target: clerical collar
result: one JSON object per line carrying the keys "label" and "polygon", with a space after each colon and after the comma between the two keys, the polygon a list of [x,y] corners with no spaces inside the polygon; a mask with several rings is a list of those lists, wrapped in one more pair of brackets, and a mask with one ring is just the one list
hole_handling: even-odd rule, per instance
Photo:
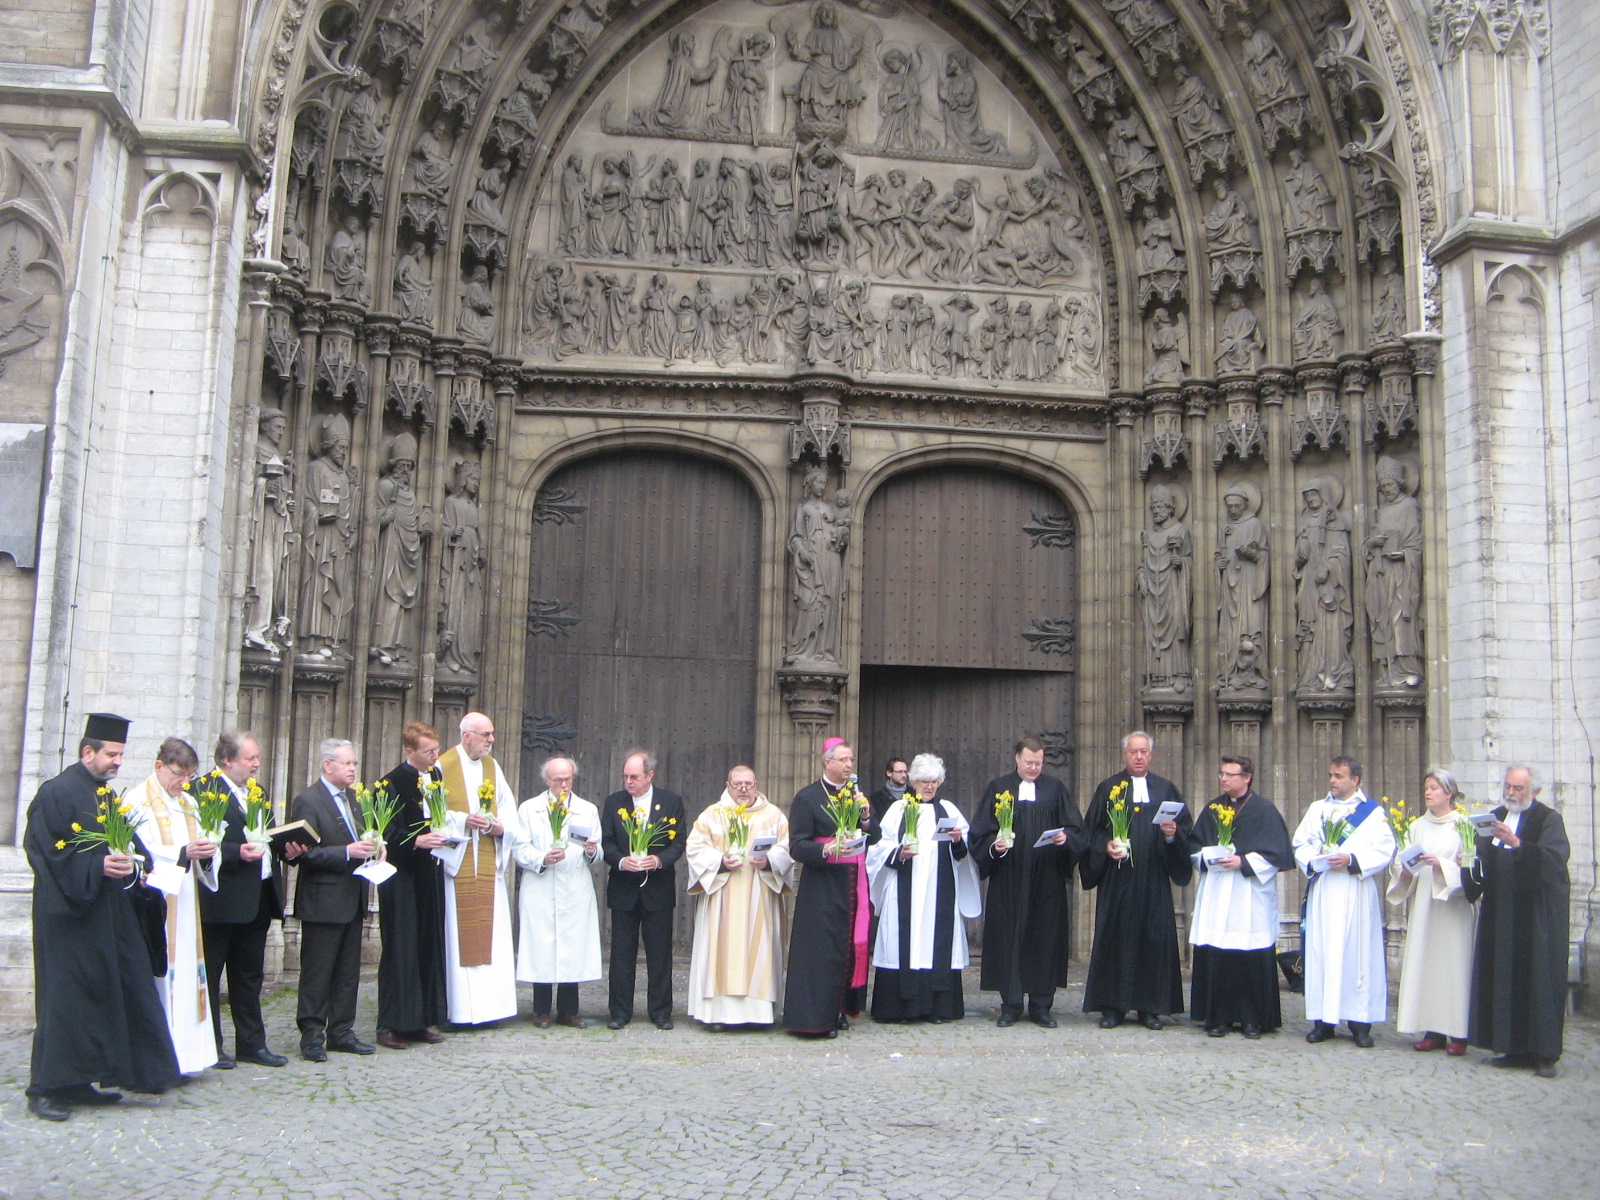
{"label": "clerical collar", "polygon": [[634,799],[634,807],[638,810],[647,813],[650,811],[653,800],[653,786],[646,789],[646,792]]}
{"label": "clerical collar", "polygon": [[1036,780],[1019,780],[1017,802],[1036,802],[1037,786]]}

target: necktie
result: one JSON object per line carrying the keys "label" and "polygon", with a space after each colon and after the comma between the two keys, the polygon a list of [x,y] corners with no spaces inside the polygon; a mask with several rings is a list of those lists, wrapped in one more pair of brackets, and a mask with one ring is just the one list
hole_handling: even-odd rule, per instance
{"label": "necktie", "polygon": [[348,790],[341,790],[338,794],[336,807],[353,840],[357,835],[352,817],[351,798]]}

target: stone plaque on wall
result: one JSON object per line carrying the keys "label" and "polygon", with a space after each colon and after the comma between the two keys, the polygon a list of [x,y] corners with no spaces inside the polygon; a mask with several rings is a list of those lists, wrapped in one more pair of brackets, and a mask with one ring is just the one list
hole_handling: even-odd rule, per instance
{"label": "stone plaque on wall", "polygon": [[0,553],[10,554],[20,568],[35,568],[37,561],[40,505],[45,468],[46,426],[38,424],[0,423]]}

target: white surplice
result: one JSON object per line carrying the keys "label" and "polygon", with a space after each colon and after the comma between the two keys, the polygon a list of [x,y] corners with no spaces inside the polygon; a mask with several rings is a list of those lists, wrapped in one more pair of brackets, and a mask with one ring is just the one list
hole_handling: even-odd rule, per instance
{"label": "white surplice", "polygon": [[1201,870],[1201,853],[1192,855],[1198,883],[1189,935],[1190,943],[1225,950],[1254,950],[1275,945],[1278,937],[1279,910],[1276,878],[1279,870],[1257,852],[1242,856],[1254,873],[1253,878],[1240,870],[1217,869]]}
{"label": "white surplice", "polygon": [[[869,848],[867,862],[873,907],[879,918],[878,934],[873,956],[873,966],[891,970],[964,969],[970,961],[963,917],[978,918],[983,910],[976,864],[971,853],[953,863],[956,894],[950,963],[932,963],[936,914],[937,863],[940,844],[935,839],[939,819],[955,819],[965,839],[969,827],[965,816],[950,801],[938,800],[922,808],[917,829],[917,850],[909,870],[889,867],[888,859],[901,843],[906,797],[889,808],[881,823],[881,839]],[[911,889],[911,963],[899,963],[900,931],[899,889],[903,884]]]}
{"label": "white surplice", "polygon": [[1467,1038],[1476,910],[1463,893],[1459,863],[1460,841],[1454,813],[1441,818],[1425,812],[1410,824],[1411,840],[1439,859],[1438,866],[1417,862],[1411,870],[1396,862],[1387,895],[1393,904],[1410,902],[1395,1025],[1403,1033],[1440,1033],[1455,1039]]}
{"label": "white surplice", "polygon": [[1343,1021],[1371,1023],[1385,1020],[1387,995],[1382,898],[1378,876],[1387,869],[1394,856],[1394,839],[1381,806],[1374,804],[1365,818],[1333,852],[1351,854],[1359,874],[1341,868],[1313,874],[1308,864],[1330,851],[1323,842],[1324,820],[1349,819],[1366,797],[1359,789],[1348,802],[1325,798],[1311,804],[1292,837],[1296,861],[1309,878],[1306,908],[1304,957],[1306,1018],[1334,1024]]}
{"label": "white surplice", "polygon": [[[506,880],[515,837],[516,813],[502,805],[500,811],[505,831],[501,839],[465,830],[465,814],[451,811],[450,830],[467,840],[452,853],[438,855],[445,865],[445,929],[446,977],[449,1021],[459,1025],[479,1024],[517,1016],[518,1012],[512,927]],[[473,855],[494,857],[496,875],[490,963],[469,968],[461,966],[456,906],[455,876],[465,863],[470,863]],[[461,746],[457,748],[467,796],[476,809],[476,798],[483,779],[483,761],[472,760]],[[496,796],[515,797],[496,761]]]}
{"label": "white surplice", "polygon": [[[533,983],[575,983],[601,979],[602,969],[598,910],[594,879],[584,845],[563,833],[564,859],[548,867],[543,860],[555,846],[549,821],[549,790],[523,802],[517,810],[513,854],[521,873],[519,888],[519,927],[516,979]],[[592,839],[598,842],[601,828],[598,809],[592,802],[570,794],[568,824],[591,831]]]}
{"label": "white surplice", "polygon": [[168,971],[156,980],[181,1072],[191,1075],[214,1065],[218,1060],[215,1034],[210,1012],[203,949],[200,944],[199,886],[216,891],[220,850],[210,858],[189,863],[186,869],[178,866],[180,851],[198,837],[198,831],[183,810],[185,799],[168,795],[153,774],[139,789],[130,790],[127,797],[133,800],[139,838],[157,865],[166,864],[162,878],[181,879],[176,894],[166,895],[168,958]]}

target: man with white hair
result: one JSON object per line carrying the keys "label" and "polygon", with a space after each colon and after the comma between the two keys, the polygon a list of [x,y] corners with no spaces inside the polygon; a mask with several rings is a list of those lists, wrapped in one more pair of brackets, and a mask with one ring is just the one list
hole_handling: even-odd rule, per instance
{"label": "man with white hair", "polygon": [[515,811],[515,795],[491,752],[495,742],[494,722],[484,714],[470,711],[460,720],[460,743],[439,757],[438,766],[452,817],[453,831],[465,838],[444,861],[446,978],[449,1020],[456,1025],[483,1024],[517,1015],[511,918],[504,877],[511,858],[507,822]]}
{"label": "man with white hair", "polygon": [[1503,1067],[1530,1067],[1540,1077],[1553,1079],[1562,1050],[1566,996],[1569,907],[1569,844],[1561,814],[1537,799],[1541,786],[1532,768],[1517,764],[1504,774],[1503,805],[1494,809],[1495,823],[1476,840],[1476,860],[1463,879],[1465,894],[1480,905],[1468,1034],[1472,1044],[1495,1052],[1488,1065]]}
{"label": "man with white hair", "polygon": [[577,768],[572,759],[558,756],[548,759],[540,769],[545,789],[519,806],[514,856],[523,873],[519,893],[519,931],[516,979],[533,984],[534,1024],[541,1029],[552,1026],[552,999],[555,1007],[554,1023],[582,1030],[587,1024],[578,1012],[578,983],[602,978],[598,909],[591,867],[600,854],[600,816],[595,804],[573,793]]}
{"label": "man with white hair", "polygon": [[[1122,740],[1124,770],[1102,781],[1095,791],[1086,819],[1090,848],[1079,864],[1084,889],[1098,889],[1095,938],[1085,988],[1084,1012],[1101,1012],[1101,1029],[1119,1026],[1130,1009],[1137,1011],[1140,1022],[1151,1031],[1163,1028],[1162,1016],[1183,1011],[1182,984],[1172,886],[1185,887],[1192,877],[1192,819],[1178,789],[1172,782],[1149,772],[1154,740],[1144,731],[1133,731]],[[1126,837],[1116,835],[1122,817],[1126,818]],[[1158,824],[1164,805],[1175,806]]]}

